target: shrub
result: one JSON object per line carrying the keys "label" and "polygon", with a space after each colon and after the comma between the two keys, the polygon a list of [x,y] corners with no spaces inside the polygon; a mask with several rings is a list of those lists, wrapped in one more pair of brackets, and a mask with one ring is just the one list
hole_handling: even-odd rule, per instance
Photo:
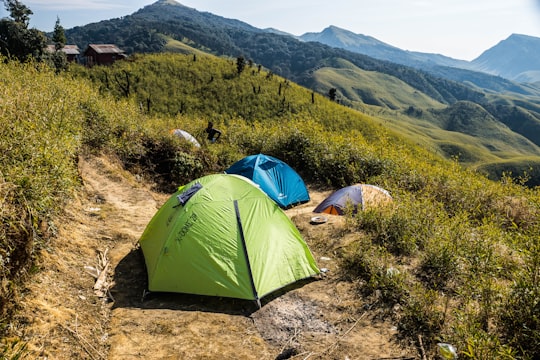
{"label": "shrub", "polygon": [[364,211],[359,211],[355,217],[357,224],[359,230],[367,231],[372,237],[374,242],[383,246],[395,255],[410,255],[414,253],[419,249],[423,248],[425,243],[432,237],[435,232],[435,227],[437,223],[436,216],[439,210],[431,204],[426,202],[416,203],[410,199],[404,198],[399,198],[400,204],[392,208],[388,211],[380,211],[376,209],[368,209]]}
{"label": "shrub", "polygon": [[537,237],[535,242],[530,245],[526,263],[523,269],[519,272],[508,296],[502,305],[499,314],[499,322],[504,334],[506,341],[514,348],[519,350],[520,355],[524,358],[540,358],[540,244]]}
{"label": "shrub", "polygon": [[178,184],[184,184],[190,181],[200,177],[203,175],[205,168],[203,163],[197,157],[192,154],[184,152],[175,152],[174,157],[171,161],[170,177],[173,183]]}
{"label": "shrub", "polygon": [[471,317],[467,314],[460,312],[453,323],[451,335],[448,341],[459,346],[459,358],[472,359],[490,359],[513,360],[517,358],[516,350],[506,344],[502,343],[500,338],[497,333],[491,332],[487,332],[479,327],[478,323],[474,317]]}
{"label": "shrub", "polygon": [[174,192],[179,186],[204,175],[208,173],[216,171],[216,165],[217,161],[214,155],[210,152],[204,149],[195,150],[191,144],[185,141],[180,141],[167,133],[159,133],[155,135],[149,133],[144,135],[143,139],[141,152],[129,154],[124,154],[122,160],[127,167],[133,171],[142,171],[149,176],[156,184],[159,190],[167,193]]}
{"label": "shrub", "polygon": [[466,341],[466,349],[459,353],[465,358],[472,359],[487,359],[510,360],[515,360],[517,355],[514,349],[513,349],[507,345],[501,344],[500,339],[494,334],[490,334],[480,330],[476,329],[470,333],[470,337]]}
{"label": "shrub", "polygon": [[428,287],[429,288],[435,290],[441,290],[445,288],[449,280],[458,274],[458,257],[454,247],[447,242],[441,242],[427,247],[425,253],[423,253],[421,262],[419,266],[419,276]]}
{"label": "shrub", "polygon": [[0,65],[2,76],[0,83],[0,168],[0,216],[2,224],[0,228],[0,277],[3,285],[0,289],[0,315],[4,316],[18,299],[17,290],[19,283],[25,279],[37,248],[39,250],[54,233],[54,221],[79,185],[77,170],[78,151],[81,145],[81,114],[79,110],[79,102],[85,98],[92,98],[95,94],[84,84],[67,83],[60,77],[56,77],[50,69],[34,63],[21,64],[1,60]]}
{"label": "shrub", "polygon": [[110,144],[111,136],[111,130],[112,124],[103,108],[99,106],[96,102],[87,101],[87,102],[81,104],[81,109],[84,115],[84,123],[83,121],[84,130],[82,133],[82,143],[90,150],[94,152],[102,151],[105,146]]}
{"label": "shrub", "polygon": [[407,274],[402,272],[391,266],[387,265],[387,267],[379,268],[377,272],[373,272],[369,280],[365,286],[365,290],[370,294],[376,294],[379,301],[388,306],[392,306],[396,304],[401,304],[406,303],[409,296],[408,284],[406,282]]}
{"label": "shrub", "polygon": [[344,255],[342,266],[344,270],[342,275],[346,280],[353,280],[359,278],[365,281],[369,281],[372,276],[384,268],[384,260],[389,256],[385,250],[381,247],[375,246],[371,244],[369,239],[364,237],[358,241],[353,250]]}
{"label": "shrub", "polygon": [[391,257],[384,248],[370,244],[369,239],[363,238],[357,245],[356,249],[344,257],[342,266],[345,270],[344,276],[350,279],[359,278],[363,280],[359,285],[358,291],[366,295],[374,295],[376,301],[387,306],[391,306],[405,301],[408,295],[406,288],[406,275],[390,265],[391,261]]}
{"label": "shrub", "polygon": [[418,335],[422,336],[428,346],[433,346],[438,338],[443,327],[445,319],[445,309],[438,303],[439,297],[437,292],[432,290],[426,290],[418,286],[415,290],[409,297],[407,302],[403,307],[403,312],[400,318],[398,328],[402,334],[409,335],[409,337],[414,338]]}
{"label": "shrub", "polygon": [[426,176],[421,174],[416,170],[411,170],[400,175],[402,176],[398,180],[398,187],[405,191],[415,192],[419,192],[425,188],[428,184],[428,180]]}
{"label": "shrub", "polygon": [[501,225],[508,229],[528,228],[533,227],[538,224],[539,215],[538,212],[538,207],[531,203],[527,198],[518,196],[503,196],[493,200],[491,207],[492,210],[496,215]]}

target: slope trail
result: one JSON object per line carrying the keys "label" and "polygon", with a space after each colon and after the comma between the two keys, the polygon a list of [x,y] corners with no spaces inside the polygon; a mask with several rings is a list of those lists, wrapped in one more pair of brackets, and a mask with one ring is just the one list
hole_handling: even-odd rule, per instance
{"label": "slope trail", "polygon": [[312,226],[309,222],[314,207],[329,193],[310,190],[311,202],[287,211],[309,244],[320,267],[329,270],[323,278],[296,284],[264,300],[261,310],[251,302],[233,299],[206,297],[182,294],[146,294],[146,275],[143,256],[136,243],[150,219],[170,195],[155,192],[146,182],[121,169],[118,163],[107,157],[82,157],[78,164],[85,191],[68,208],[66,217],[57,230],[57,235],[42,252],[38,271],[29,283],[13,332],[27,343],[26,355],[33,359],[122,359],[416,359],[414,350],[401,347],[396,341],[397,332],[394,324],[380,319],[358,295],[353,284],[340,280],[338,263],[335,259],[336,250],[352,240],[347,238],[331,239],[336,230],[346,225],[340,217],[333,217],[325,224]]}

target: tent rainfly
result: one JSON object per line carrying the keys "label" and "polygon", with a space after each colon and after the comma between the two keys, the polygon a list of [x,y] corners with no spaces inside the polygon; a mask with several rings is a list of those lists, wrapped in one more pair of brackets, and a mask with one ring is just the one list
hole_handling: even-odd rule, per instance
{"label": "tent rainfly", "polygon": [[184,139],[194,144],[194,146],[199,147],[201,146],[199,142],[196,139],[196,138],[186,131],[185,130],[177,129],[173,129],[169,132],[172,134],[182,139]]}
{"label": "tent rainfly", "polygon": [[245,177],[226,174],[213,174],[197,179],[182,187],[161,207],[148,224],[139,241],[145,260],[148,278],[148,291],[174,292],[255,300],[260,305],[260,298],[272,292],[296,281],[314,276],[320,272],[310,251],[298,230],[284,212],[255,184]]}
{"label": "tent rainfly", "polygon": [[337,190],[321,202],[313,211],[316,213],[324,213],[336,215],[344,215],[349,208],[353,214],[357,212],[359,208],[363,211],[366,207],[373,206],[392,201],[392,198],[388,191],[377,186],[366,184],[356,184]]}
{"label": "tent rainfly", "polygon": [[284,162],[276,158],[262,154],[258,154],[245,157],[238,161],[228,168],[225,172],[229,174],[236,174],[244,176],[248,178],[260,186],[262,190],[282,208],[287,208],[310,201],[309,194],[304,182],[297,172]]}

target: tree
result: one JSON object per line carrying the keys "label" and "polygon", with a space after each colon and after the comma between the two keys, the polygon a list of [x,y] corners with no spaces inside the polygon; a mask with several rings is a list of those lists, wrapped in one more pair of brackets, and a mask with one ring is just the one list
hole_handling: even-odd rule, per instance
{"label": "tree", "polygon": [[64,47],[67,40],[65,35],[64,28],[60,24],[60,20],[57,16],[57,18],[54,29],[52,40],[54,44],[55,49],[54,53],[46,54],[45,53],[44,60],[50,63],[55,69],[57,73],[67,69],[68,65],[67,56],[65,52],[61,51]]}
{"label": "tree", "polygon": [[29,26],[30,15],[34,15],[32,11],[18,0],[4,0],[5,7],[14,21],[17,23],[24,24],[25,28]]}
{"label": "tree", "polygon": [[56,51],[60,50],[61,49],[65,46],[67,40],[65,34],[64,28],[60,25],[60,20],[57,16],[57,19],[54,28],[53,37],[52,39],[54,43]]}
{"label": "tree", "polygon": [[245,58],[241,56],[237,58],[237,63],[236,61],[237,68],[237,72],[239,75],[244,71],[246,64]]}
{"label": "tree", "polygon": [[328,93],[328,95],[331,101],[336,101],[337,91],[337,89],[335,88],[331,88]]}
{"label": "tree", "polygon": [[0,54],[9,57],[15,58],[21,61],[25,61],[32,57],[36,58],[40,58],[43,53],[46,43],[46,37],[42,32],[36,29],[28,29],[29,19],[32,12],[30,9],[17,0],[4,0],[5,7],[10,13],[11,20],[5,18],[0,20]]}

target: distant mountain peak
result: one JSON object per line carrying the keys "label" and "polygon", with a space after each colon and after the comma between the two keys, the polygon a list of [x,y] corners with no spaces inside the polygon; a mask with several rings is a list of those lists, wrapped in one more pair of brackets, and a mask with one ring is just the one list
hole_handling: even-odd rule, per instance
{"label": "distant mountain peak", "polygon": [[353,34],[353,32],[339,27],[334,25],[330,25],[324,29],[323,29],[322,33],[330,31],[339,32],[344,32]]}
{"label": "distant mountain peak", "polygon": [[471,61],[477,70],[504,77],[508,79],[520,81],[533,81],[538,80],[537,75],[540,70],[540,38],[527,35],[519,34],[514,33],[504,40],[500,41],[497,45],[485,51],[477,58]]}
{"label": "distant mountain peak", "polygon": [[151,4],[145,6],[144,8],[157,8],[163,6],[173,6],[175,7],[196,10],[196,9],[185,6],[182,4],[174,0],[157,0],[157,1]]}
{"label": "distant mountain peak", "polygon": [[159,0],[154,4],[161,5],[173,5],[173,6],[177,5],[184,6],[178,2],[174,0]]}
{"label": "distant mountain peak", "polygon": [[[304,41],[316,41],[333,47],[342,48],[355,52],[363,53],[363,51],[359,51],[359,47],[363,48],[365,51],[367,46],[369,48],[378,47],[395,48],[392,46],[384,43],[372,37],[361,34],[356,34],[348,30],[340,28],[334,25],[330,25],[324,29],[319,33],[312,32],[310,33],[306,33],[299,37]],[[367,55],[371,55],[368,52]]]}
{"label": "distant mountain peak", "polygon": [[265,28],[264,31],[270,33],[281,35],[291,36],[295,37],[295,36],[291,34],[275,28],[269,27],[271,28]]}
{"label": "distant mountain peak", "polygon": [[507,40],[512,39],[527,39],[531,40],[536,39],[538,38],[528,35],[513,33],[507,39]]}
{"label": "distant mountain peak", "polygon": [[327,33],[332,32],[334,33],[343,34],[356,37],[364,37],[374,39],[373,37],[366,35],[358,33],[355,33],[349,30],[348,30],[334,25],[330,25],[324,29],[321,33]]}

